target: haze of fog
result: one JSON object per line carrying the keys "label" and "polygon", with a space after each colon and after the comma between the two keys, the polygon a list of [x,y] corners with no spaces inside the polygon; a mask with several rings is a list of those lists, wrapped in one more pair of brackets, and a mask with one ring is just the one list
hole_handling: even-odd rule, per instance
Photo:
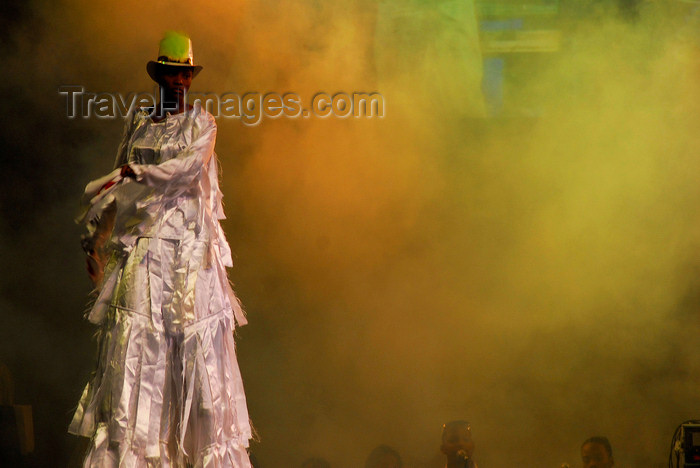
{"label": "haze of fog", "polygon": [[[309,98],[316,92],[381,92],[387,101],[384,119],[278,119],[249,128],[234,120],[220,119],[217,146],[228,218],[224,225],[235,256],[231,277],[248,313],[249,325],[238,331],[238,351],[252,418],[261,439],[251,447],[264,467],[296,467],[308,456],[323,456],[338,468],[362,466],[369,451],[381,442],[396,447],[409,467],[439,466],[439,427],[450,418],[471,420],[479,465],[537,467],[578,464],[580,442],[595,433],[609,436],[619,466],[653,466],[664,462],[674,427],[685,419],[698,418],[700,381],[698,307],[700,303],[700,164],[698,156],[700,54],[690,6],[674,2],[641,2],[637,18],[627,18],[601,3],[561,5],[562,50],[515,60],[508,76],[509,109],[500,119],[488,118],[480,92],[481,68],[474,19],[456,29],[444,13],[448,3],[354,1],[100,2],[32,2],[14,9],[3,34],[3,128],[2,256],[7,266],[2,283],[0,359],[15,373],[17,401],[34,405],[38,457],[74,457],[75,441],[64,433],[93,361],[92,328],[81,319],[89,287],[72,218],[84,183],[110,170],[123,122],[67,119],[58,86],[77,83],[95,91],[151,91],[144,64],[154,58],[164,29],[186,30],[193,38],[195,61],[205,66],[192,90],[217,92],[292,91]],[[469,19],[469,1],[450,12]]]}

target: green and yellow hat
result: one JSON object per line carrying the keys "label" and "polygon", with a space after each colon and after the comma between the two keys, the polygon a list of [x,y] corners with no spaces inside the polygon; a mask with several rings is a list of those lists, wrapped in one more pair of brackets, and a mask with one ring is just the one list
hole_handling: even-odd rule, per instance
{"label": "green and yellow hat", "polygon": [[203,66],[195,65],[193,60],[192,43],[190,38],[186,34],[175,31],[166,31],[163,38],[160,42],[159,47],[158,57],[156,61],[149,61],[147,65],[147,72],[152,79],[156,82],[156,71],[161,67],[188,67],[192,69],[193,77],[197,75],[202,70]]}

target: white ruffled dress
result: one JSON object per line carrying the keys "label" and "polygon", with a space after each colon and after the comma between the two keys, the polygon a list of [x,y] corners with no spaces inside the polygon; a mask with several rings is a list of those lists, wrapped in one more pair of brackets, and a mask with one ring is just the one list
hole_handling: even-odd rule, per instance
{"label": "white ruffled dress", "polygon": [[[251,434],[243,386],[235,351],[233,328],[246,323],[242,309],[229,283],[225,268],[232,265],[231,253],[218,220],[224,218],[215,152],[216,122],[198,103],[190,110],[155,123],[145,110],[136,110],[127,121],[114,172],[89,184],[85,191],[83,220],[97,223],[107,207],[116,207],[115,223],[107,248],[109,257],[94,306],[89,311],[88,320],[100,325],[97,369],[84,391],[68,432],[92,438],[84,467],[173,468],[251,468],[246,450]],[[137,178],[121,178],[118,167],[128,162]]]}

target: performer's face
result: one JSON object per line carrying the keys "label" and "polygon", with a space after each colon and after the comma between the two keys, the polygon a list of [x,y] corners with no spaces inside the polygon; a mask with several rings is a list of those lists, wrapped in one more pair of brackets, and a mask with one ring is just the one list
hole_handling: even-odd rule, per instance
{"label": "performer's face", "polygon": [[469,458],[472,457],[474,450],[474,444],[469,426],[463,425],[456,425],[454,426],[447,426],[444,430],[442,438],[442,443],[441,450],[448,458],[452,458],[456,457],[459,451],[464,451]]}
{"label": "performer's face", "polygon": [[164,67],[159,74],[160,81],[159,82],[163,90],[165,97],[174,100],[180,101],[184,99],[184,95],[189,89],[191,85],[193,77],[193,73],[191,69],[187,68],[171,67]]}
{"label": "performer's face", "polygon": [[611,468],[614,464],[612,457],[610,457],[606,449],[601,443],[589,442],[583,446],[581,450],[583,465],[584,468]]}

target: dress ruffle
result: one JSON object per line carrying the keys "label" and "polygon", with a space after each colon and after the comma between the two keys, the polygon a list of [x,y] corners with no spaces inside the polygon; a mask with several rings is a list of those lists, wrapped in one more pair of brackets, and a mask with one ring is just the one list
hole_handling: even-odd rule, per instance
{"label": "dress ruffle", "polygon": [[73,433],[92,438],[91,448],[84,467],[156,467],[249,468],[250,464],[246,452],[251,433],[241,378],[235,354],[231,310],[223,310],[185,327],[183,335],[174,337],[154,329],[149,317],[132,311],[113,308],[108,319],[109,324],[100,336],[100,365],[93,379],[86,387],[69,430]]}
{"label": "dress ruffle", "polygon": [[[144,458],[130,448],[110,448],[109,438],[106,425],[102,424],[98,428],[87,458],[85,462],[87,466],[96,466],[108,468],[128,467],[133,468],[174,468],[185,466],[183,460],[173,459],[168,456],[159,458]],[[235,441],[231,441],[225,444],[207,449],[202,451],[196,462],[190,466],[194,468],[223,468],[243,466],[250,466],[246,448]],[[167,454],[168,448],[167,444],[161,443],[161,451]]]}

